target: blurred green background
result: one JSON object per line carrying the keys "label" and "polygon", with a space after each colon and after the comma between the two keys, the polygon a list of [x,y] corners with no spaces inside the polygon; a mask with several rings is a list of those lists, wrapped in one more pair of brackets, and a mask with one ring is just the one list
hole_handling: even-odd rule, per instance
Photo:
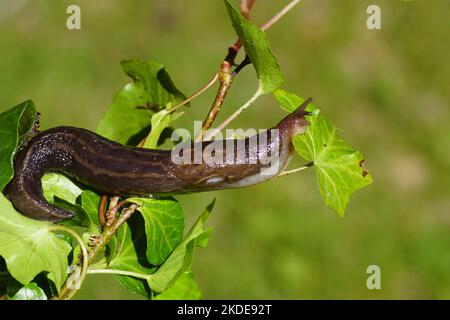
{"label": "blurred green background", "polygon": [[[251,188],[179,197],[189,221],[193,220],[214,196],[218,199],[209,223],[215,230],[207,248],[196,252],[193,268],[205,298],[290,299],[309,299],[450,298],[450,113],[449,109],[450,67],[450,2],[446,0],[426,1],[375,0],[321,1],[304,0],[268,32],[269,40],[286,76],[285,88],[300,95],[314,97],[316,104],[341,131],[344,139],[365,155],[367,167],[374,177],[374,183],[353,196],[343,219],[324,205],[315,182],[313,170],[278,179]],[[155,59],[165,64],[178,88],[189,95],[211,78],[235,37],[222,1],[191,0],[187,1],[141,0],[51,1],[1,0],[0,8],[0,112],[30,98],[36,103],[44,129],[62,124],[94,129],[113,97],[128,81],[119,64],[120,59]],[[284,114],[271,97],[262,97],[231,126],[265,128],[276,123]],[[113,299],[140,298],[124,290],[113,277],[91,275],[76,299]],[[246,68],[236,79],[217,124],[250,97],[256,89],[257,82],[252,68]],[[195,101],[179,125],[192,129],[192,121],[205,117],[216,91],[211,89]],[[251,17],[255,23],[261,24],[289,1],[257,0]],[[71,4],[79,4],[82,11],[82,30],[69,31],[66,27],[66,7]],[[382,30],[371,31],[366,28],[368,4],[378,4],[382,11]],[[381,266],[382,290],[368,290],[366,268],[373,264]],[[303,164],[298,158],[290,167]]]}

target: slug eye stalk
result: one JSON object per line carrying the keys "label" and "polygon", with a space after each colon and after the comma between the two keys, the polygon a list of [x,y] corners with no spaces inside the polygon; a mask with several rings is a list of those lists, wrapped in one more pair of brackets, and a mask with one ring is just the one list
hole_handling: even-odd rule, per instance
{"label": "slug eye stalk", "polygon": [[292,113],[299,117],[302,117],[306,115],[311,116],[312,114],[311,112],[307,111],[306,112],[306,107],[314,100],[312,99],[314,98],[310,97],[302,103],[302,104]]}

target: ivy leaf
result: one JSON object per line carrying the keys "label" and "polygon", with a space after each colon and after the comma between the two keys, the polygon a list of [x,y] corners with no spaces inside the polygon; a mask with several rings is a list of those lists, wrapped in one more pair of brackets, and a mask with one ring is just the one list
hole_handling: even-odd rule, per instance
{"label": "ivy leaf", "polygon": [[[98,218],[98,205],[100,197],[90,190],[83,190],[81,189],[67,177],[61,174],[51,173],[46,173],[42,179],[43,194],[47,201],[52,204],[63,208],[75,214],[75,216],[69,220],[61,222],[61,224],[73,226],[76,230],[80,227],[79,231],[83,234],[83,237],[89,237],[89,233],[100,233]],[[85,203],[89,200],[94,203],[90,205],[95,205],[95,200],[97,200],[97,207],[94,214],[90,207],[86,208],[83,205],[83,198]],[[65,235],[65,237],[72,238],[69,236]]]}
{"label": "ivy leaf", "polygon": [[152,296],[152,291],[158,292],[162,292],[174,285],[178,278],[190,268],[193,252],[195,246],[205,246],[208,238],[211,233],[211,229],[204,230],[203,224],[215,204],[212,202],[200,217],[185,238],[184,241],[177,246],[159,269],[149,263],[146,256],[147,250],[147,245],[145,225],[143,215],[134,215],[128,220],[126,224],[119,229],[116,239],[115,249],[111,253],[112,257],[108,265],[108,269],[134,274],[134,276],[117,276],[120,282],[129,290],[149,298]]}
{"label": "ivy leaf", "polygon": [[142,81],[148,99],[147,101],[162,108],[172,107],[174,103],[180,102],[186,98],[175,86],[164,66],[158,62],[149,60],[150,61],[132,60],[125,60],[121,62],[124,71],[135,81]]}
{"label": "ivy leaf", "polygon": [[54,173],[46,173],[42,179],[42,185],[44,196],[49,202],[53,203],[56,197],[65,201],[71,204],[76,204],[77,198],[81,195],[82,191],[78,186],[74,184],[71,180],[63,175]]}
{"label": "ivy leaf", "polygon": [[[14,293],[8,296],[8,300],[47,300],[47,297],[45,293],[36,283],[32,282],[20,288],[14,288],[13,292]],[[8,291],[10,291],[10,287],[8,284]]]}
{"label": "ivy leaf", "polygon": [[271,50],[265,32],[255,25],[243,17],[239,10],[237,10],[228,0],[224,0],[225,4],[232,22],[233,27],[241,41],[256,71],[259,81],[259,91],[264,94],[271,93],[280,87],[284,83],[284,78],[277,60]]}
{"label": "ivy leaf", "polygon": [[52,280],[58,290],[61,286],[67,275],[68,262],[67,257],[71,250],[71,246],[64,240],[57,238],[51,230],[52,224],[34,220],[27,218],[16,212],[9,201],[0,193],[0,255],[5,259],[8,270],[14,278],[24,285],[28,284],[38,274],[44,271],[48,272],[48,278]]}
{"label": "ivy leaf", "polygon": [[100,227],[100,223],[98,214],[98,210],[100,202],[101,197],[96,193],[90,190],[83,190],[81,194],[81,205],[84,210],[92,223],[99,227]]}
{"label": "ivy leaf", "polygon": [[184,239],[173,251],[164,263],[156,272],[148,277],[148,283],[151,289],[156,292],[162,292],[166,290],[175,283],[182,273],[190,269],[191,264],[195,247],[199,245],[198,240],[202,246],[206,244],[206,238],[208,238],[211,233],[211,228],[204,230],[204,224],[214,206],[215,200],[214,200],[199,217],[191,229],[187,234]]}
{"label": "ivy leaf", "polygon": [[0,114],[0,191],[2,191],[7,184],[12,178],[14,173],[13,168],[13,160],[21,138],[27,133],[28,133],[33,126],[36,112],[34,104],[31,100],[28,100]]}
{"label": "ivy leaf", "polygon": [[145,222],[145,230],[147,237],[147,246],[146,255],[150,263],[156,266],[161,265],[168,256],[173,250],[183,239],[184,221],[184,215],[180,205],[175,199],[167,200],[163,200],[139,198],[131,198],[130,201],[139,205],[139,209]]}
{"label": "ivy leaf", "polygon": [[169,288],[165,291],[155,297],[154,300],[197,300],[201,299],[201,292],[194,278],[194,274],[192,272],[188,271],[181,274],[177,281]]}
{"label": "ivy leaf", "polygon": [[[343,216],[348,202],[352,194],[356,191],[372,183],[372,177],[363,167],[363,157],[361,153],[355,150],[345,143],[338,133],[336,127],[331,124],[322,114],[320,110],[310,104],[307,108],[308,111],[312,112],[312,116],[306,116],[311,123],[305,134],[296,136],[293,141],[296,150],[298,154],[308,161],[313,161],[320,192],[326,204],[336,210],[341,217]],[[304,100],[304,99],[283,90],[278,90],[273,94],[282,108],[290,112],[296,109]]]}
{"label": "ivy leaf", "polygon": [[114,98],[107,112],[101,120],[96,132],[105,137],[123,144],[131,143],[136,144],[134,140],[137,136],[146,137],[141,133],[150,126],[150,121],[151,117],[154,112],[167,108],[186,98],[174,85],[169,75],[163,65],[154,61],[127,60],[121,62],[122,67],[126,74],[132,78],[133,82],[127,84]]}
{"label": "ivy leaf", "polygon": [[[146,237],[143,219],[141,215],[133,215],[119,230],[115,239],[115,243],[114,248],[111,253],[112,257],[108,266],[109,269],[138,273],[144,276],[152,274],[156,269],[156,267],[150,265],[146,257]],[[145,279],[139,279],[134,277],[122,276],[117,276],[117,278],[124,287],[130,291],[141,295],[149,299],[151,296],[151,292]]]}
{"label": "ivy leaf", "polygon": [[158,146],[158,142],[160,138],[161,134],[165,128],[169,127],[170,123],[171,123],[180,117],[183,113],[172,113],[164,109],[153,115],[151,119],[151,131],[147,138],[146,138],[145,142],[143,146],[145,148],[155,148]]}

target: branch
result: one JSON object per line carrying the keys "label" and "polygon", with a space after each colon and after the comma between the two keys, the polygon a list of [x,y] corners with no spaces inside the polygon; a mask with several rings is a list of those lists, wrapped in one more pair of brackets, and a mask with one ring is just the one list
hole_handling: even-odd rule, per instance
{"label": "branch", "polygon": [[286,14],[296,5],[302,1],[300,0],[294,0],[292,1],[280,11],[265,23],[261,28],[261,30],[265,31],[271,27],[278,21]]}
{"label": "branch", "polygon": [[241,0],[240,5],[240,9],[243,16],[247,19],[251,18],[250,17],[250,12],[254,4],[255,0]]}
{"label": "branch", "polygon": [[174,107],[167,111],[170,112],[170,113],[175,111],[182,106],[186,104],[200,95],[213,85],[217,80],[219,78],[219,74],[217,73],[216,73],[211,80],[210,80],[201,88],[196,92]]}

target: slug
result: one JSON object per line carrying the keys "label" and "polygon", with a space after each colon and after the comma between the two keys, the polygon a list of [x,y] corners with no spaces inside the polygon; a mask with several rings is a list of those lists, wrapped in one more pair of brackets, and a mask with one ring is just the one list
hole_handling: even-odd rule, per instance
{"label": "slug", "polygon": [[[37,133],[16,156],[14,163],[14,176],[3,192],[18,211],[29,218],[55,222],[74,217],[73,213],[47,202],[43,195],[41,179],[46,172],[54,172],[63,174],[104,194],[117,195],[169,195],[243,187],[263,182],[275,176],[285,168],[290,160],[294,150],[292,140],[295,135],[304,133],[309,123],[305,118],[309,113],[304,110],[313,99],[309,98],[296,110],[287,116],[273,128],[244,139],[228,139],[224,140],[182,143],[176,150],[159,150],[129,147],[116,143],[87,130],[71,127],[57,127]],[[196,151],[200,151],[200,161],[196,161]]]}

